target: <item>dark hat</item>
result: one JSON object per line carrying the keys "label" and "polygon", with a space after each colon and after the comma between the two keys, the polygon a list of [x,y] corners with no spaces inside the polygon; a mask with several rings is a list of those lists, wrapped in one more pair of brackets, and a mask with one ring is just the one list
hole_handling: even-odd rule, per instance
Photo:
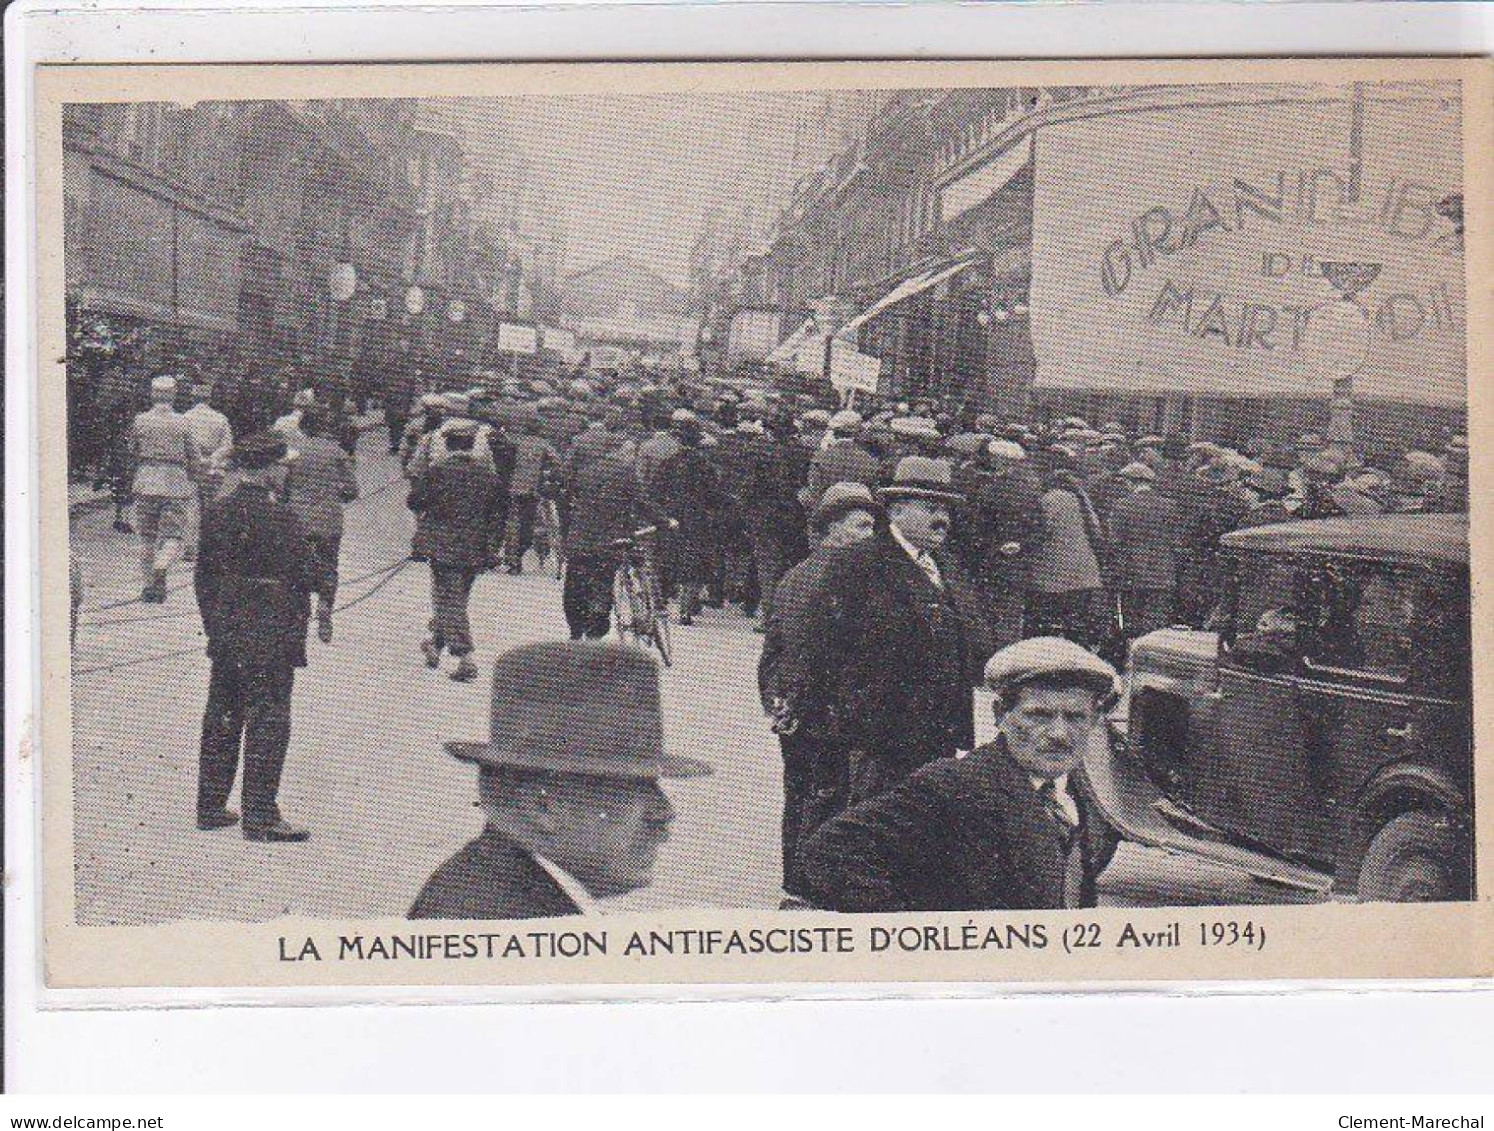
{"label": "dark hat", "polygon": [[875,517],[881,517],[884,512],[882,507],[875,499],[870,489],[861,483],[839,482],[828,487],[809,515],[810,526],[817,532],[823,532],[834,522],[857,510],[865,511]]}
{"label": "dark hat", "polygon": [[244,437],[234,443],[232,451],[234,462],[241,468],[248,470],[255,470],[267,468],[285,458],[288,448],[285,440],[279,434],[268,432],[257,432]]}
{"label": "dark hat", "polygon": [[701,776],[712,772],[702,761],[665,754],[657,663],[641,651],[615,644],[547,642],[518,647],[499,656],[494,665],[489,742],[484,743],[452,741],[445,748],[454,757],[483,765],[515,767],[592,776],[634,779]]}
{"label": "dark hat", "polygon": [[962,497],[953,487],[952,472],[949,462],[943,459],[924,456],[907,456],[898,461],[891,484],[880,489],[879,494],[884,501],[894,501],[905,498],[923,498],[946,502],[959,501]]}

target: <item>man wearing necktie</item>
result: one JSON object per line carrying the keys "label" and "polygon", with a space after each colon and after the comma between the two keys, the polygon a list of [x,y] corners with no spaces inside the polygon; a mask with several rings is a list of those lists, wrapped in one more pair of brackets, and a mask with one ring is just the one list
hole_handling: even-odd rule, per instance
{"label": "man wearing necktie", "polygon": [[785,719],[799,721],[827,743],[827,753],[848,766],[846,799],[852,805],[892,788],[920,766],[974,746],[974,690],[990,640],[977,590],[942,551],[950,526],[950,506],[959,499],[947,461],[913,455],[900,460],[891,483],[878,492],[889,520],[871,538],[841,550],[827,563],[821,581],[805,603],[800,662],[802,677],[786,705]]}
{"label": "man wearing necktie", "polygon": [[944,911],[1081,907],[1096,904],[1096,880],[1114,851],[1116,839],[1096,807],[1082,765],[1089,743],[1106,740],[1104,713],[1117,696],[1116,670],[1080,645],[1062,638],[1041,637],[1022,641],[996,653],[985,666],[986,681],[996,696],[997,738],[965,757],[943,759],[926,766],[892,790],[852,808],[820,827],[802,846],[801,869],[806,897],[817,907],[845,912]]}

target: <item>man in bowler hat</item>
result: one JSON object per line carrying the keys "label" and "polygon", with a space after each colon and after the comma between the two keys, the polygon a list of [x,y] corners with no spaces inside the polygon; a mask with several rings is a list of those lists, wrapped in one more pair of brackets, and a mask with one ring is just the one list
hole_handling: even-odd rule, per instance
{"label": "man in bowler hat", "polygon": [[815,906],[836,911],[863,912],[1047,909],[1095,905],[1097,877],[1112,856],[1117,840],[1098,812],[1081,763],[1089,743],[1104,740],[1104,713],[1117,694],[1116,671],[1102,659],[1067,638],[1041,637],[1024,640],[997,652],[985,666],[986,681],[996,695],[997,739],[962,758],[943,759],[922,768],[893,790],[849,810],[819,828],[802,846],[801,869],[806,895]]}
{"label": "man in bowler hat", "polygon": [[306,639],[313,591],[328,608],[327,623],[329,630],[332,574],[310,543],[305,528],[288,505],[271,494],[288,447],[278,435],[260,432],[235,444],[232,455],[240,476],[236,488],[210,505],[204,516],[194,582],[212,666],[201,740],[197,808],[197,828],[206,831],[233,826],[240,817],[226,807],[243,746],[243,835],[247,840],[267,842],[304,841],[310,834],[284,821],[276,801],[290,738],[292,692],[295,669],[307,664]]}
{"label": "man in bowler hat", "polygon": [[421,890],[408,914],[411,919],[516,919],[594,913],[595,902],[647,886],[675,813],[660,784],[662,778],[710,774],[708,765],[664,753],[657,665],[648,655],[619,645],[573,642],[529,644],[499,656],[494,667],[490,738],[486,743],[450,742],[446,748],[453,756],[478,765],[478,803],[486,822],[482,832],[437,869]]}
{"label": "man in bowler hat", "polygon": [[848,761],[849,798],[854,804],[890,788],[920,766],[974,745],[973,690],[988,637],[978,595],[943,548],[949,529],[952,504],[958,500],[947,461],[911,455],[898,462],[892,483],[879,492],[889,520],[875,535],[835,556],[807,608],[803,630],[802,686],[794,689],[784,715],[830,737]]}

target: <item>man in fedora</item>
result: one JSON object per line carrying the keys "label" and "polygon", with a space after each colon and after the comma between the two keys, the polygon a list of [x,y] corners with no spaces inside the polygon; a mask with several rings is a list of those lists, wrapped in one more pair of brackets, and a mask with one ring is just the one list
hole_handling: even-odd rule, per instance
{"label": "man in fedora", "polygon": [[664,753],[657,665],[644,653],[615,644],[546,642],[516,648],[500,656],[494,666],[490,739],[485,743],[449,742],[448,753],[478,766],[478,804],[486,821],[482,832],[437,869],[422,888],[408,914],[411,919],[516,919],[594,913],[594,902],[647,886],[675,812],[659,784],[662,778],[698,776],[712,772],[704,763]]}
{"label": "man in fedora", "polygon": [[886,514],[869,487],[857,482],[840,482],[827,487],[810,516],[809,526],[818,544],[808,557],[783,574],[773,594],[758,671],[759,689],[764,710],[774,721],[784,759],[782,841],[784,890],[791,896],[798,894],[797,844],[828,813],[838,812],[845,805],[846,763],[810,721],[790,717],[788,705],[801,699],[797,691],[806,681],[801,667],[808,610],[829,566],[841,550],[873,537]]}
{"label": "man in fedora", "polygon": [[816,907],[845,912],[947,911],[1082,907],[1096,904],[1096,881],[1118,841],[1097,811],[1082,765],[1088,744],[1103,739],[1104,716],[1117,694],[1116,671],[1102,659],[1067,638],[1030,638],[998,651],[985,666],[985,680],[996,696],[997,739],[960,759],[942,759],[919,770],[895,788],[848,811],[817,829],[803,845],[801,868],[807,897]]}
{"label": "man in fedora", "polygon": [[236,443],[232,452],[239,479],[234,489],[211,504],[204,516],[194,581],[212,667],[201,737],[196,825],[203,832],[233,826],[240,818],[226,807],[242,751],[243,836],[261,842],[304,841],[310,834],[283,821],[276,799],[290,738],[292,692],[295,670],[307,664],[306,639],[313,591],[328,609],[324,639],[330,639],[332,576],[293,510],[272,494],[287,450],[285,439],[275,433],[257,433]]}
{"label": "man in fedora", "polygon": [[875,536],[835,556],[808,606],[803,631],[803,684],[788,703],[784,718],[800,719],[827,737],[849,764],[849,798],[853,803],[886,790],[923,764],[973,746],[973,685],[978,677],[979,657],[988,653],[984,623],[974,591],[942,549],[949,531],[951,506],[958,498],[946,460],[910,455],[898,463],[891,484],[880,491],[889,522]]}

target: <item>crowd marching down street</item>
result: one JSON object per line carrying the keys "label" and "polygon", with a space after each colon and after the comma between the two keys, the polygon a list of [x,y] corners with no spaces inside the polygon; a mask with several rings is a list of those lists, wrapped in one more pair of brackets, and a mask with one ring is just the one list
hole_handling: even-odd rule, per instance
{"label": "crowd marching down street", "polygon": [[[783,752],[782,886],[785,903],[847,911],[1089,904],[1114,846],[1093,816],[1076,751],[1117,694],[1130,640],[1173,624],[1207,627],[1224,582],[1218,538],[1231,530],[1293,519],[1467,510],[1468,440],[1452,435],[1436,451],[1366,448],[1312,434],[1226,445],[1067,416],[1013,421],[940,400],[833,402],[756,387],[707,386],[663,369],[620,376],[579,370],[568,382],[525,382],[479,373],[470,388],[413,389],[385,398],[388,449],[404,472],[394,497],[412,513],[411,559],[430,570],[430,622],[392,643],[463,684],[481,676],[468,602],[481,573],[538,571],[559,581],[564,618],[553,644],[531,644],[496,657],[490,740],[447,747],[477,766],[486,830],[433,876],[409,913],[414,917],[497,918],[573,913],[644,884],[674,812],[658,779],[710,772],[707,765],[663,752],[657,667],[645,651],[612,643],[618,575],[641,528],[657,529],[657,577],[675,629],[739,615],[761,636],[758,695]],[[251,842],[300,842],[312,834],[282,817],[276,798],[291,741],[291,692],[311,634],[335,648],[344,507],[359,498],[353,411],[310,388],[286,388],[234,422],[214,405],[214,388],[162,374],[150,382],[151,408],[119,423],[101,473],[114,486],[115,530],[139,535],[140,603],[167,605],[191,600],[172,572],[187,561],[212,665],[200,745],[195,822],[204,832],[238,825]],[[976,754],[975,687],[995,693],[1000,759]],[[74,632],[91,584],[73,555]],[[242,817],[228,806],[242,751]],[[608,829],[577,827],[600,810]]]}

